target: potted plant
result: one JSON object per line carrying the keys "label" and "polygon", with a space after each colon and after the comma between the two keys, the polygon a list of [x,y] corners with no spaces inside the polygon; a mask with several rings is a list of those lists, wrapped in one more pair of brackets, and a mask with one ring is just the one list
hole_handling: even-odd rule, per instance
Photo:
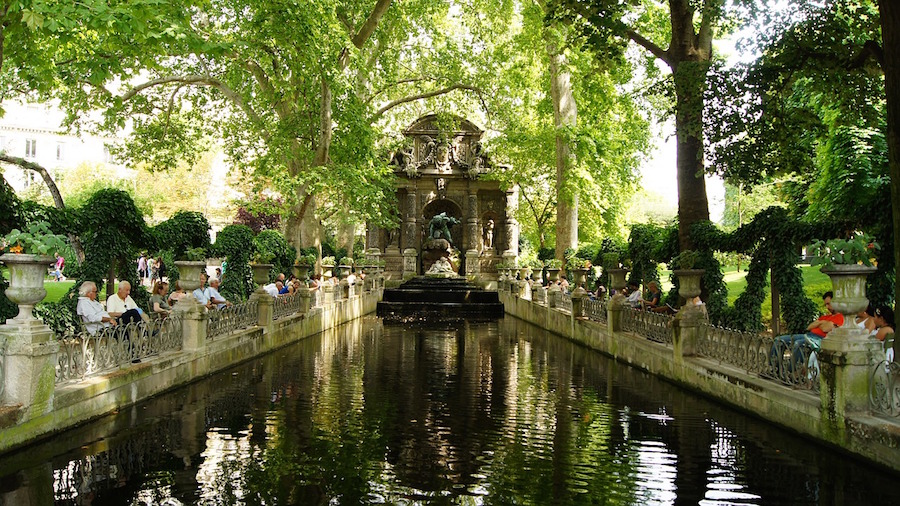
{"label": "potted plant", "polygon": [[332,272],[333,268],[336,263],[334,256],[323,256],[321,262],[323,272],[323,276],[327,277],[331,277],[333,273]]}
{"label": "potted plant", "polygon": [[602,258],[604,269],[609,278],[609,288],[613,289],[619,292],[626,286],[626,276],[628,272],[628,269],[624,268],[620,259],[620,254],[616,252],[603,253]]}
{"label": "potted plant", "polygon": [[269,279],[269,272],[274,266],[271,262],[275,255],[270,252],[266,251],[257,251],[254,255],[250,265],[254,282],[260,285],[268,283]]}
{"label": "potted plant", "polygon": [[531,268],[532,272],[532,280],[540,284],[542,283],[543,279],[543,270],[544,266],[542,261],[541,261],[536,258],[531,258],[527,260],[527,265]]}
{"label": "potted plant", "polygon": [[547,268],[548,276],[548,280],[551,284],[559,279],[559,273],[562,267],[562,261],[556,258],[552,258],[544,262]]}
{"label": "potted plant", "polygon": [[187,249],[185,254],[174,262],[179,272],[179,282],[186,291],[191,291],[200,287],[200,281],[199,276],[201,272],[205,271],[207,254],[206,249],[202,247]]}
{"label": "potted plant", "polygon": [[678,279],[679,283],[679,296],[686,300],[690,300],[701,294],[701,281],[704,270],[694,268],[698,262],[700,257],[699,253],[693,250],[684,250],[674,257],[669,263],[673,268],[673,272]]}
{"label": "potted plant", "polygon": [[315,264],[317,257],[314,253],[307,254],[300,254],[295,262],[294,269],[295,270],[294,274],[300,279],[304,281],[308,279],[308,275],[309,271]]}
{"label": "potted plant", "polygon": [[46,296],[46,291],[43,286],[48,267],[55,259],[49,255],[65,247],[65,238],[61,235],[53,234],[45,221],[37,221],[29,224],[25,231],[14,229],[3,238],[3,242],[8,252],[2,255],[0,259],[10,270],[10,286],[5,292],[6,296],[19,306],[19,314],[14,320],[20,322],[33,321],[32,308]]}
{"label": "potted plant", "polygon": [[[811,264],[822,266],[820,270],[831,278],[834,294],[832,305],[835,310],[845,315],[853,315],[866,308],[868,304],[865,287],[867,276],[876,271],[875,257],[881,246],[868,234],[856,233],[847,239],[819,240],[812,243],[811,248],[815,256]],[[845,317],[845,327],[852,326],[854,319]]]}

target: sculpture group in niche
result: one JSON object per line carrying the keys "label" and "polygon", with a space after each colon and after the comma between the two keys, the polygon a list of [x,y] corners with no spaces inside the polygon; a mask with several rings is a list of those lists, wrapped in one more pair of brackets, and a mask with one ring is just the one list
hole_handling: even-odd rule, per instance
{"label": "sculpture group in niche", "polygon": [[442,212],[432,217],[430,221],[428,235],[429,239],[446,239],[448,243],[453,244],[453,243],[449,227],[459,224],[459,220],[446,214],[446,212]]}

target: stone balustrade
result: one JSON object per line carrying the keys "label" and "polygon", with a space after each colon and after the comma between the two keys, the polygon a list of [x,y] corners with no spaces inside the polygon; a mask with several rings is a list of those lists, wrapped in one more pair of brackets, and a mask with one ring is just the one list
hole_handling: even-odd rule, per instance
{"label": "stone balustrade", "polygon": [[[591,300],[583,294],[573,296],[554,290],[546,290],[547,305],[542,304],[543,294],[526,301],[515,287],[501,285],[500,296],[507,313],[644,370],[808,436],[842,448],[878,464],[900,471],[900,375],[900,363],[886,361],[884,345],[874,340],[841,335],[829,335],[817,352],[805,347],[781,346],[770,336],[711,326],[701,306],[684,307],[674,317],[629,308],[621,295],[606,301]],[[541,293],[545,289],[539,288],[532,293]]]}
{"label": "stone balustrade", "polygon": [[208,310],[189,296],[177,304],[172,315],[164,319],[103,328],[95,336],[83,333],[55,336],[47,326],[38,321],[0,325],[0,415],[0,453],[147,398],[163,391],[298,340],[374,312],[384,285],[379,275],[368,285],[351,285],[344,294],[340,287],[324,286],[318,289],[273,298],[264,292],[254,292],[250,300],[218,310]]}

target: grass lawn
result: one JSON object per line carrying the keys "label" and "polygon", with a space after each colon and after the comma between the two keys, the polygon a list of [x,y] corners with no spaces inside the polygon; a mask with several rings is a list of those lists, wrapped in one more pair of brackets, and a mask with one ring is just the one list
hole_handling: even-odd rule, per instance
{"label": "grass lawn", "polygon": [[[75,279],[68,279],[64,281],[57,282],[53,280],[53,278],[48,276],[45,280],[44,287],[47,292],[47,294],[42,302],[57,302],[64,296],[75,283]],[[98,295],[98,300],[105,301],[105,287],[101,287],[101,291]],[[4,268],[2,270],[2,274],[6,280],[10,279],[8,269]]]}
{"label": "grass lawn", "polygon": [[[829,277],[821,273],[819,266],[800,265],[802,273],[804,290],[808,297],[815,302],[817,306],[821,306],[821,294],[833,288]],[[738,272],[734,266],[724,269],[724,278],[728,291],[728,302],[731,306],[746,287],[746,271]],[[771,320],[772,310],[771,306],[770,287],[766,287],[766,297],[761,307],[763,321],[768,324]],[[669,290],[672,284],[668,282],[669,270],[661,271],[661,276],[664,292]]]}

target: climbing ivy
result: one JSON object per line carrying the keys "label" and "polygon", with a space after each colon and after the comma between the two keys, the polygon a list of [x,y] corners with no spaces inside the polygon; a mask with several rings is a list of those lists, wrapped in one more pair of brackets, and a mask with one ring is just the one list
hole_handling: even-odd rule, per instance
{"label": "climbing ivy", "polygon": [[255,251],[253,231],[246,225],[228,225],[218,233],[214,248],[217,254],[225,257],[228,266],[224,271],[222,286],[220,291],[226,299],[234,302],[246,300],[254,288],[249,261],[251,255]]}
{"label": "climbing ivy", "polygon": [[289,274],[297,256],[297,252],[295,248],[289,245],[283,235],[275,230],[263,230],[254,239],[255,247],[258,252],[271,254],[273,259],[274,268],[270,271],[270,282],[279,273]]}
{"label": "climbing ivy", "polygon": [[[14,191],[8,184],[4,178],[0,174],[0,236],[4,236],[14,228],[21,228],[24,223],[20,216],[20,202]],[[4,276],[0,275],[0,321],[15,317],[18,312],[18,307],[6,298],[5,291],[9,285]],[[0,249],[0,254],[5,253],[4,249]]]}
{"label": "climbing ivy", "polygon": [[127,280],[132,284],[131,296],[140,307],[146,308],[150,295],[138,281],[134,260],[142,250],[154,250],[156,245],[155,238],[144,221],[143,215],[127,192],[118,189],[104,188],[91,195],[79,211],[80,233],[85,249],[85,261],[82,267],[82,275],[72,290],[76,290],[84,280],[91,280],[99,285],[112,274],[118,281]]}
{"label": "climbing ivy", "polygon": [[[158,224],[153,230],[158,246],[162,250],[170,250],[176,259],[183,259],[188,249],[200,247],[208,249],[210,245],[210,224],[204,215],[198,212],[186,211],[178,211],[170,218]],[[167,268],[172,264],[167,263]]]}

